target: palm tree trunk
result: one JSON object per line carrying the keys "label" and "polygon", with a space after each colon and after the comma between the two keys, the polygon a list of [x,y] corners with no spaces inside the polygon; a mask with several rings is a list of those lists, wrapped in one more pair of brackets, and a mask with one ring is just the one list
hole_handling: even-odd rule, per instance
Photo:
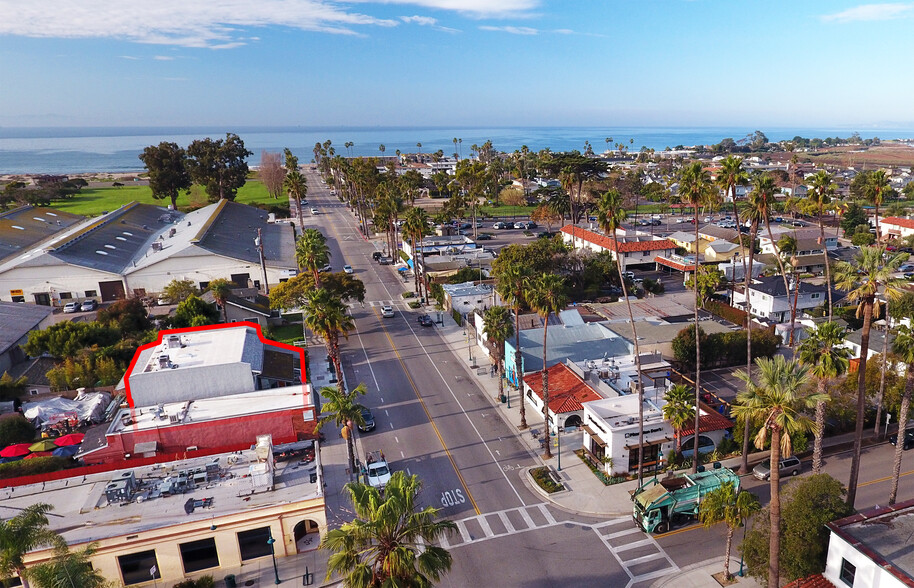
{"label": "palm tree trunk", "polygon": [[520,329],[519,324],[519,306],[514,306],[515,318],[515,372],[516,382],[520,397],[519,401],[520,423],[518,429],[525,430],[528,426],[525,413],[525,397],[523,389],[521,359],[522,359],[519,338]]}
{"label": "palm tree trunk", "polygon": [[875,213],[875,218],[876,240],[878,245],[881,241],[881,236],[879,218],[879,206],[878,199],[874,199]]}
{"label": "palm tree trunk", "polygon": [[826,282],[828,302],[828,321],[832,323],[833,315],[833,307],[830,264],[825,236],[822,206],[820,204],[819,213],[820,239],[821,239],[824,252],[826,276]]}
{"label": "palm tree trunk", "polygon": [[[754,243],[757,237],[758,227],[758,223],[753,220],[750,231],[750,245],[748,259],[748,270],[744,277],[744,286],[745,308],[747,315],[747,377],[751,378],[752,357],[751,350],[751,305],[749,291],[753,271],[754,253]],[[745,418],[743,435],[743,439],[741,457],[741,474],[749,474],[748,456],[749,452],[751,418]]]}
{"label": "palm tree trunk", "polygon": [[298,211],[299,229],[300,234],[304,232],[303,223],[303,216],[301,198],[298,196],[295,197]]}
{"label": "palm tree trunk", "polygon": [[329,345],[331,356],[331,360],[333,363],[337,378],[337,389],[345,395],[346,391],[344,384],[343,373],[341,363],[341,356],[338,343],[335,342]]}
{"label": "palm tree trunk", "polygon": [[700,402],[701,387],[700,386],[700,363],[699,308],[698,279],[699,262],[698,258],[699,240],[698,204],[696,202],[695,207],[695,251],[693,280],[694,286],[694,319],[696,354],[695,379],[695,422],[693,442],[693,454],[692,473],[697,473],[699,460]]}
{"label": "palm tree trunk", "polygon": [[726,544],[725,551],[724,570],[724,574],[725,580],[730,580],[732,576],[731,576],[729,567],[731,554],[732,540],[734,532],[734,528],[728,525]]}
{"label": "palm tree trunk", "polygon": [[[496,369],[498,377],[498,393],[499,395],[498,397],[499,403],[504,396],[504,383],[502,375],[503,375],[503,358],[498,356],[496,365]],[[504,343],[502,340],[500,347],[500,349],[504,349]]]}
{"label": "palm tree trunk", "polygon": [[[812,469],[814,475],[820,473],[822,466],[822,446],[824,431],[826,405],[825,401],[820,400],[816,403],[815,412],[814,437],[814,446],[812,464]],[[827,378],[820,378],[818,384],[818,390],[819,394],[827,394]]]}
{"label": "palm tree trunk", "polygon": [[890,506],[895,504],[896,500],[901,468],[901,463],[905,442],[907,422],[911,396],[914,389],[914,365],[908,364],[906,370],[906,380],[899,413],[898,430],[893,463],[892,483],[888,502]]}
{"label": "palm tree trunk", "polygon": [[874,434],[877,440],[881,440],[880,428],[880,424],[882,417],[882,413],[885,385],[885,377],[887,366],[887,357],[889,333],[889,301],[887,295],[885,305],[885,320],[886,324],[884,332],[882,355],[882,366],[880,378],[880,385],[876,400],[876,416],[874,428]]}
{"label": "palm tree trunk", "polygon": [[861,353],[858,371],[857,409],[852,461],[851,465],[846,503],[853,509],[856,496],[862,445],[863,429],[866,401],[865,376],[873,309],[873,297],[868,297],[864,302],[864,322],[861,334]]}
{"label": "palm tree trunk", "polygon": [[789,339],[789,346],[793,348],[795,340],[795,332],[794,334],[796,313],[798,301],[800,278],[797,274],[797,270],[794,266],[794,293],[791,311],[791,329]]}
{"label": "palm tree trunk", "polygon": [[780,500],[779,475],[780,447],[781,430],[776,426],[772,428],[771,439],[770,464],[770,492],[771,496],[770,507],[770,532],[769,545],[768,588],[779,588],[780,526],[781,513]]}
{"label": "palm tree trunk", "polygon": [[544,411],[543,409],[545,428],[544,434],[545,440],[545,450],[543,456],[544,459],[551,459],[553,456],[551,450],[551,435],[549,423],[549,396],[548,383],[547,360],[547,346],[548,312],[544,320],[543,351],[542,385],[544,405]]}
{"label": "palm tree trunk", "polygon": [[356,475],[356,479],[358,480],[359,473],[355,471],[355,465],[354,442],[353,438],[354,430],[352,426],[345,425],[349,429],[347,439],[347,445],[349,464],[349,470],[352,474]]}
{"label": "palm tree trunk", "polygon": [[779,269],[783,278],[785,287],[785,293],[789,296],[790,289],[784,265],[780,255],[780,252],[773,238],[773,234],[771,230],[770,222],[766,216],[765,222],[768,234],[774,249],[775,257],[778,263]]}

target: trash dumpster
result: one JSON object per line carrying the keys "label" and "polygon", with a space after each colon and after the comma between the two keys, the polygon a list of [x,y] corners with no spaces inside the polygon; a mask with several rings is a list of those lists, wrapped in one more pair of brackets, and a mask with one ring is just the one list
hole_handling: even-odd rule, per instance
{"label": "trash dumpster", "polygon": [[237,588],[236,579],[236,575],[230,574],[224,577],[225,588]]}

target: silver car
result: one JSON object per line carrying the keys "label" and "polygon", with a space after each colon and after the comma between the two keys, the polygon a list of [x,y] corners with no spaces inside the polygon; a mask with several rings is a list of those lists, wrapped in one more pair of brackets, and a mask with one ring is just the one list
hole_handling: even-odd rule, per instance
{"label": "silver car", "polygon": [[[788,457],[780,460],[779,471],[780,478],[788,475],[795,476],[799,474],[802,469],[802,462],[796,457]],[[768,480],[770,477],[770,459],[760,463],[753,468],[753,476],[760,480]]]}
{"label": "silver car", "polygon": [[381,309],[381,313],[382,317],[387,318],[391,318],[395,316],[394,310],[392,306],[388,305],[384,305]]}

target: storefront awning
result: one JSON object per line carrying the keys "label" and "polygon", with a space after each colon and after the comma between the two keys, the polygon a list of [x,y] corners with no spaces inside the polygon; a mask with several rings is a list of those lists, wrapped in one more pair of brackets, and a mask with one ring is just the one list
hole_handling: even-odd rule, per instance
{"label": "storefront awning", "polygon": [[594,430],[587,425],[583,425],[584,431],[601,447],[606,447],[607,443],[601,438],[598,435]]}
{"label": "storefront awning", "polygon": [[[644,447],[648,447],[654,445],[658,445],[669,442],[673,441],[673,439],[669,437],[665,437],[662,439],[651,441],[644,443]],[[637,449],[640,445],[635,444],[631,445],[626,445],[623,447],[627,450]]]}

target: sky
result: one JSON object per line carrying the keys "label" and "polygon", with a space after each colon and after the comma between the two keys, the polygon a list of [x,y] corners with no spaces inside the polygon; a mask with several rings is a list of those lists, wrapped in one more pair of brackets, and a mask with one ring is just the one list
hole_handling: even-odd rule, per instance
{"label": "sky", "polygon": [[909,128],[914,127],[914,76],[910,76],[910,56],[914,54],[914,2],[864,3],[838,0],[346,0],[0,0],[0,126],[196,126],[219,125],[278,126],[696,126]]}

